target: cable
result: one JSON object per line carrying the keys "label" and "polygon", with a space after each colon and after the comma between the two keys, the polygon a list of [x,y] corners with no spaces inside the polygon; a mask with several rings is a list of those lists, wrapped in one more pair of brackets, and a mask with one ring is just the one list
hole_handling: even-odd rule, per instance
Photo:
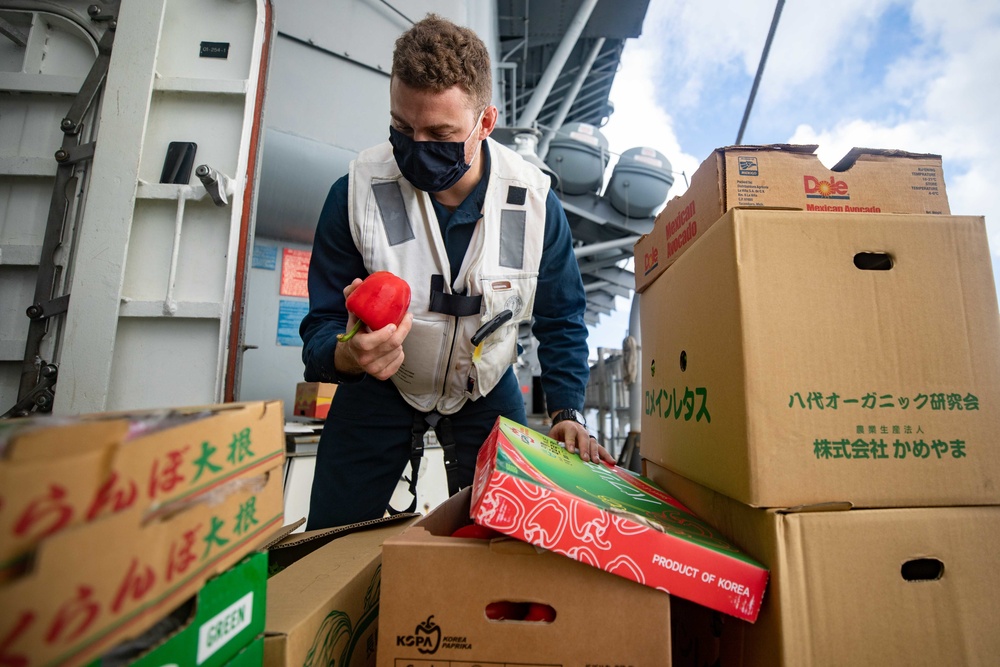
{"label": "cable", "polygon": [[411,25],[415,23],[414,21],[404,14],[398,9],[391,4],[386,0],[381,0],[382,3],[397,14],[410,23]]}
{"label": "cable", "polygon": [[776,29],[785,0],[777,0],[776,7],[765,43],[761,58],[746,107],[743,116],[735,144],[740,146],[756,94],[765,66],[769,51]]}

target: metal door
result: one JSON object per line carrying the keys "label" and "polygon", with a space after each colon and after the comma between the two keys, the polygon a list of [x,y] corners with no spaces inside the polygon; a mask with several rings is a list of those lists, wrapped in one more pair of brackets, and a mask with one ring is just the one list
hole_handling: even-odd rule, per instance
{"label": "metal door", "polygon": [[252,236],[257,157],[271,21],[269,0],[107,0],[100,2],[37,0],[10,0],[0,11],[0,415],[39,410],[66,414],[117,409],[214,403],[232,399],[238,380],[246,259]]}

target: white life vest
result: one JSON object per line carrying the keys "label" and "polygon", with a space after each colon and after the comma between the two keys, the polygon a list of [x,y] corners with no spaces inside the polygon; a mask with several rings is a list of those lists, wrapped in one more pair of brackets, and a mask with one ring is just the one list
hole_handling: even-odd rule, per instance
{"label": "white life vest", "polygon": [[[469,399],[475,400],[489,393],[516,359],[519,324],[530,322],[543,244],[549,178],[511,150],[488,138],[491,164],[483,210],[454,284],[449,284],[451,269],[443,237],[429,194],[414,188],[400,173],[388,142],[364,151],[350,165],[349,207],[351,232],[368,271],[387,270],[405,279],[410,285],[413,326],[403,344],[404,364],[391,378],[407,402],[420,411],[453,414]],[[507,309],[513,316],[475,348],[470,340],[478,329]]]}

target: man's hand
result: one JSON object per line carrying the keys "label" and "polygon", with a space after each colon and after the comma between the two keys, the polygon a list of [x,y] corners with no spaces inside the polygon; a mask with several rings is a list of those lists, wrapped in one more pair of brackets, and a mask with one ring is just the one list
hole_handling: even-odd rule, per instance
{"label": "man's hand", "polygon": [[571,453],[579,453],[581,460],[597,462],[600,458],[609,463],[615,463],[615,459],[589,432],[586,427],[572,420],[564,420],[552,426],[548,435],[552,438],[565,443],[566,450]]}
{"label": "man's hand", "polygon": [[[348,341],[337,343],[335,365],[338,373],[358,375],[364,372],[381,380],[389,379],[399,368],[404,360],[402,343],[412,327],[413,316],[408,312],[399,325],[390,324],[376,331],[359,332]],[[346,299],[361,283],[361,279],[356,279],[343,290]],[[350,312],[346,330],[351,329],[357,321],[356,316]]]}

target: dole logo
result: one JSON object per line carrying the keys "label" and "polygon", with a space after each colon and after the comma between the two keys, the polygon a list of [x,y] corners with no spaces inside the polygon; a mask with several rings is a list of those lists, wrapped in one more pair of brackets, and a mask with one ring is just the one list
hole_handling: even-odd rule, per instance
{"label": "dole logo", "polygon": [[822,180],[810,175],[804,175],[804,188],[806,195],[811,197],[838,198],[849,198],[848,191],[848,184],[844,181],[837,180],[836,177],[831,176],[829,180]]}
{"label": "dole logo", "polygon": [[438,650],[441,639],[441,630],[439,626],[432,621],[434,615],[430,615],[427,620],[417,625],[412,635],[397,635],[397,646],[416,647],[419,652],[423,654],[433,654]]}
{"label": "dole logo", "polygon": [[644,253],[644,272],[647,273],[658,266],[658,249],[654,247],[651,253]]}

